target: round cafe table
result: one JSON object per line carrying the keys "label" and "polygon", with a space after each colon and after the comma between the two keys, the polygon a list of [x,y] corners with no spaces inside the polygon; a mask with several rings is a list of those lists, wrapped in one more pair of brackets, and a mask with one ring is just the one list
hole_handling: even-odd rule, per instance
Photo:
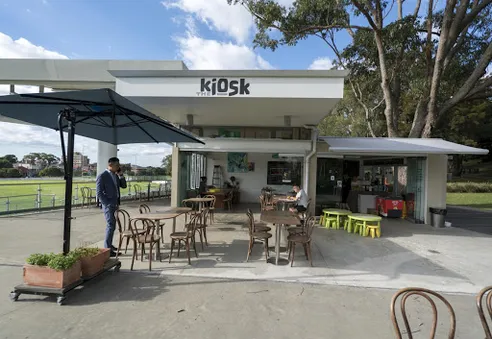
{"label": "round cafe table", "polygon": [[352,231],[353,227],[353,222],[355,221],[359,221],[363,223],[361,231],[361,235],[365,235],[365,230],[368,222],[369,223],[377,223],[377,226],[380,227],[380,223],[383,217],[379,216],[370,214],[357,213],[353,213],[353,214],[348,215],[349,220],[348,231],[350,234]]}

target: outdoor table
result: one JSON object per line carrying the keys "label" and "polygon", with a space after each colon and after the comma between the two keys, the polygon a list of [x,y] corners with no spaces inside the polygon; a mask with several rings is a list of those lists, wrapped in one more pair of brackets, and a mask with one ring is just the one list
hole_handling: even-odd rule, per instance
{"label": "outdoor table", "polygon": [[301,221],[297,215],[289,211],[268,210],[261,212],[260,221],[276,226],[276,230],[275,257],[273,261],[270,257],[267,262],[277,265],[284,265],[288,264],[288,260],[280,257],[280,249],[281,231],[281,227],[285,225],[300,225]]}
{"label": "outdoor table", "polygon": [[362,221],[363,223],[363,230],[365,230],[367,222],[377,222],[379,226],[382,219],[382,217],[370,214],[354,213],[349,215],[348,214],[349,221],[348,232],[351,233],[352,231],[352,225],[353,221]]}
{"label": "outdoor table", "polygon": [[199,210],[201,211],[203,208],[204,203],[208,202],[212,202],[213,200],[213,198],[191,198],[183,200],[187,202],[198,203],[199,205]]}
{"label": "outdoor table", "polygon": [[352,212],[348,210],[340,209],[324,209],[322,210],[324,214],[329,216],[332,215],[336,216],[337,219],[336,222],[338,229],[340,226],[340,217],[344,216],[348,216],[352,214]]}
{"label": "outdoor table", "polygon": [[274,195],[273,201],[277,202],[278,203],[282,203],[282,211],[285,211],[286,207],[286,205],[291,204],[295,204],[296,202],[295,200],[291,199],[288,198],[284,196],[285,197],[275,197]]}

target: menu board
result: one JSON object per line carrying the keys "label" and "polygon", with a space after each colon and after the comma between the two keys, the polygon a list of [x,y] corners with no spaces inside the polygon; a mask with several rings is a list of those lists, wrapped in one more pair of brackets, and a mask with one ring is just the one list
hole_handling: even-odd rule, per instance
{"label": "menu board", "polygon": [[293,162],[289,161],[269,161],[267,166],[268,170],[267,177],[267,185],[291,185],[295,183],[300,184],[302,171],[302,163],[298,161]]}

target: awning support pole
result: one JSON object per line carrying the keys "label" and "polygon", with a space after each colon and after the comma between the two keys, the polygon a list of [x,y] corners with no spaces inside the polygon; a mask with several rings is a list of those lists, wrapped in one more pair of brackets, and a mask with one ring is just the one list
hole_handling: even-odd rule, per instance
{"label": "awning support pole", "polygon": [[[67,255],[70,251],[70,237],[71,231],[72,209],[72,198],[73,176],[74,145],[75,129],[75,122],[76,114],[73,110],[65,109],[60,111],[58,119],[64,165],[65,193],[64,223],[63,234],[63,254]],[[66,151],[62,126],[63,123],[62,119],[67,121],[68,143]]]}

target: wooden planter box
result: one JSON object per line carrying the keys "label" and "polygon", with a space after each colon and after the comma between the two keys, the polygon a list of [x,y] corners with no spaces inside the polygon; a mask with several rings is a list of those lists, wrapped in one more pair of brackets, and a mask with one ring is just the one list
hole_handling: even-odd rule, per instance
{"label": "wooden planter box", "polygon": [[110,256],[110,249],[100,249],[98,254],[94,256],[90,257],[84,257],[80,259],[81,263],[82,276],[83,278],[93,276],[93,275],[102,271],[106,262]]}
{"label": "wooden planter box", "polygon": [[24,265],[23,270],[23,280],[26,285],[47,287],[60,289],[72,284],[80,280],[81,270],[81,264],[79,260],[69,269],[65,271],[58,271],[46,266]]}

